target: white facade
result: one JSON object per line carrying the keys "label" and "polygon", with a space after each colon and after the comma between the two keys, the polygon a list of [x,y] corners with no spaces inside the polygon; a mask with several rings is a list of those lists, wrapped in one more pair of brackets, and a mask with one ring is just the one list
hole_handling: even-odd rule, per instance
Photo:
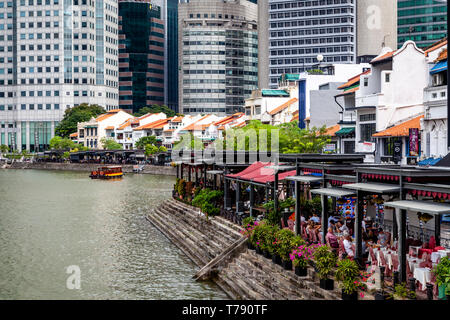
{"label": "white facade", "polygon": [[78,142],[86,147],[94,149],[103,149],[101,141],[102,138],[113,138],[111,134],[111,130],[107,130],[107,128],[113,128],[117,127],[122,124],[126,121],[134,117],[128,113],[121,110],[111,110],[106,113],[101,115],[96,118],[92,118],[90,121],[78,123]]}
{"label": "white facade", "polygon": [[63,117],[65,109],[84,103],[97,104],[108,110],[118,108],[118,16],[117,0],[79,0],[75,1],[61,0],[18,0],[1,2],[0,13],[0,121],[1,143],[15,145],[16,149],[41,150],[47,147],[50,139],[54,134],[54,128]]}
{"label": "white facade", "polygon": [[[447,124],[448,120],[447,109],[447,101],[448,97],[446,76],[447,70],[441,72],[428,75],[428,85],[424,90],[423,95],[425,110],[425,115],[421,122],[422,135],[421,139],[422,143],[421,154],[421,158],[440,158],[445,156],[449,153],[448,146],[448,141]],[[441,52],[447,49],[447,44],[444,46],[440,47],[433,51],[428,53],[429,69],[431,70],[436,64],[436,60]]]}
{"label": "white facade", "polygon": [[[408,41],[398,50],[394,52],[389,48],[384,48],[380,55],[372,61],[371,72],[360,77],[360,88],[355,94],[355,106],[357,111],[356,124],[356,152],[375,152],[373,134],[395,125],[423,114],[424,110],[423,103],[423,89],[428,86],[428,66],[424,52],[417,47],[414,42]],[[376,149],[380,150],[381,146]]]}

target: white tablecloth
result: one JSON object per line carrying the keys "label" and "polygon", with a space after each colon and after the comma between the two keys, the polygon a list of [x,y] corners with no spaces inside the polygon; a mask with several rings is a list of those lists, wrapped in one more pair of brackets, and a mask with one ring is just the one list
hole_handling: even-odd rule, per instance
{"label": "white tablecloth", "polygon": [[416,267],[413,274],[414,278],[421,283],[422,287],[422,291],[426,289],[426,284],[430,282],[431,280],[431,270],[428,268],[422,268]]}
{"label": "white tablecloth", "polygon": [[419,267],[419,265],[422,261],[422,260],[416,257],[407,257],[407,263],[409,263],[410,271],[414,274],[415,269]]}

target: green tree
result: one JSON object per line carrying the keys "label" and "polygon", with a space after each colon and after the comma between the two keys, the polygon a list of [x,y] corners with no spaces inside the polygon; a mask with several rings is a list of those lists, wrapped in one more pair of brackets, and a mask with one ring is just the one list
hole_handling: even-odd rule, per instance
{"label": "green tree", "polygon": [[80,104],[81,105],[66,109],[63,119],[61,121],[55,129],[55,134],[59,136],[64,138],[68,138],[70,134],[77,132],[77,123],[82,122],[89,121],[92,117],[96,117],[101,114],[105,113],[105,109],[100,106],[96,105]]}
{"label": "green tree", "polygon": [[284,123],[278,126],[280,129],[279,141],[280,153],[321,153],[325,145],[331,142],[330,136],[325,135],[326,129],[325,125],[319,129],[315,128],[309,129],[299,129],[297,120],[289,123]]}
{"label": "green tree", "polygon": [[1,146],[0,144],[0,152],[1,154],[6,153],[9,151],[9,147],[6,145],[2,144]]}
{"label": "green tree", "polygon": [[173,149],[176,150],[202,150],[204,149],[204,145],[202,140],[196,137],[191,133],[187,133],[185,134],[180,136],[180,140],[176,142],[175,143]]}
{"label": "green tree", "polygon": [[167,152],[167,148],[164,146],[160,146],[158,150],[158,152]]}
{"label": "green tree", "polygon": [[56,136],[52,138],[49,143],[51,149],[62,150],[66,150],[75,148],[78,145],[69,139],[60,137],[61,136]]}
{"label": "green tree", "polygon": [[116,141],[112,139],[107,139],[106,137],[102,137],[104,138],[101,138],[100,142],[105,150],[120,150],[123,148],[121,144],[117,143]]}
{"label": "green tree", "polygon": [[145,147],[145,155],[148,156],[152,155],[158,152],[158,147],[154,146],[156,145],[151,144],[147,144]]}
{"label": "green tree", "polygon": [[136,143],[136,147],[139,149],[144,149],[146,145],[150,144],[152,145],[156,145],[157,143],[156,137],[154,136],[147,136],[139,139]]}
{"label": "green tree", "polygon": [[149,107],[143,107],[140,109],[135,113],[134,114],[135,117],[139,117],[148,113],[164,113],[168,116],[166,117],[172,117],[177,115],[175,111],[164,105],[156,105],[156,104]]}

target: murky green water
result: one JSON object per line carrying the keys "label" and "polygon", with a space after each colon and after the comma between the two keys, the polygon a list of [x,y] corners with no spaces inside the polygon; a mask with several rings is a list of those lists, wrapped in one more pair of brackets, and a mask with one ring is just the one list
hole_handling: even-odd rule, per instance
{"label": "murky green water", "polygon": [[[145,219],[145,215],[154,207],[170,196],[170,191],[174,181],[173,177],[128,174],[120,181],[91,180],[86,173],[27,170],[0,170],[0,299],[226,299],[226,295],[216,286],[210,283],[198,283],[191,279],[197,268],[188,258]],[[80,270],[81,289],[67,289],[67,280],[70,275],[66,272],[68,266],[78,266]]]}

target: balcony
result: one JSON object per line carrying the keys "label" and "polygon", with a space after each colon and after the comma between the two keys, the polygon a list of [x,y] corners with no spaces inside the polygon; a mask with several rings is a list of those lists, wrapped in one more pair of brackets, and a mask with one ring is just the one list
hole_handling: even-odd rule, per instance
{"label": "balcony", "polygon": [[384,94],[380,93],[376,93],[376,94],[367,95],[359,97],[356,97],[355,100],[356,108],[374,107],[378,107],[380,105],[384,105]]}
{"label": "balcony", "polygon": [[436,105],[447,102],[447,86],[445,85],[441,85],[443,86],[438,86],[428,87],[424,89],[424,104],[429,105]]}

